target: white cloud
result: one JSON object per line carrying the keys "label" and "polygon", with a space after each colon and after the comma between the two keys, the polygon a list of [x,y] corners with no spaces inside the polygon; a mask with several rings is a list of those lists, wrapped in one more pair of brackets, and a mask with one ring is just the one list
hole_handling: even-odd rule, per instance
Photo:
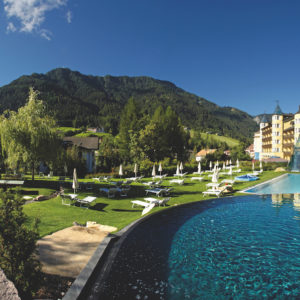
{"label": "white cloud", "polygon": [[66,15],[67,21],[69,24],[72,22],[72,12],[70,11],[68,11]]}
{"label": "white cloud", "polygon": [[[67,0],[4,0],[4,9],[8,19],[13,18],[17,19],[20,23],[19,31],[30,33],[34,31],[39,33],[43,37],[49,40],[51,33],[44,29],[40,29],[40,25],[44,22],[46,12],[56,9],[67,4]],[[13,28],[18,29],[12,24],[7,26],[11,29]]]}
{"label": "white cloud", "polygon": [[15,26],[12,22],[9,22],[6,29],[7,29],[7,32],[15,32],[17,30]]}

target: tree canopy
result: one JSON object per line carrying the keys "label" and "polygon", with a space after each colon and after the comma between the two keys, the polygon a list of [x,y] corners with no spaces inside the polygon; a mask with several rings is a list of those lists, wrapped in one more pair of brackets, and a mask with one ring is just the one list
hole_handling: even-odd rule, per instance
{"label": "tree canopy", "polygon": [[12,169],[16,169],[20,163],[30,167],[32,171],[32,178],[34,181],[34,172],[36,164],[41,161],[49,162],[55,159],[57,151],[60,145],[56,130],[56,124],[53,118],[49,117],[47,114],[43,101],[38,100],[38,92],[30,88],[29,93],[28,101],[24,106],[19,108],[17,112],[13,111],[7,111],[0,117],[0,129],[2,150],[6,156],[6,162]]}

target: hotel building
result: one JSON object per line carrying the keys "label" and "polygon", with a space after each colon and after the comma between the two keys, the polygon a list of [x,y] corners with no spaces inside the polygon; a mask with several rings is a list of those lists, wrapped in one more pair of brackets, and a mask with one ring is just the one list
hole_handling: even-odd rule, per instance
{"label": "hotel building", "polygon": [[268,122],[265,116],[261,119],[260,124],[260,130],[254,134],[254,143],[255,159],[263,160],[274,157],[279,158],[290,161],[294,151],[294,147],[298,140],[300,135],[300,105],[298,111],[294,114],[284,114],[278,104],[273,114],[272,115],[271,122]]}

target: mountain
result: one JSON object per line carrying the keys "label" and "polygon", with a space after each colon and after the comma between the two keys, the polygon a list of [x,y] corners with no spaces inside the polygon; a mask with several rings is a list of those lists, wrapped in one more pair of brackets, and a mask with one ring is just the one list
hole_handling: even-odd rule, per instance
{"label": "mountain", "polygon": [[107,76],[102,77],[86,75],[64,68],[57,68],[45,74],[33,74],[29,76],[22,76],[9,84],[0,88],[0,113],[7,109],[16,110],[27,102],[29,86],[31,86],[40,91],[40,98],[44,100],[49,112],[57,119],[59,126],[103,126],[106,130],[110,130],[115,134],[118,130],[119,120],[122,109],[130,97],[134,98],[139,105],[142,113],[152,114],[157,106],[161,104],[165,107],[170,105],[177,113],[186,127],[206,131],[210,131],[240,139],[252,137],[253,133],[258,129],[257,125],[249,114],[231,107],[221,107],[203,98],[187,92],[170,82],[154,79],[149,77]]}

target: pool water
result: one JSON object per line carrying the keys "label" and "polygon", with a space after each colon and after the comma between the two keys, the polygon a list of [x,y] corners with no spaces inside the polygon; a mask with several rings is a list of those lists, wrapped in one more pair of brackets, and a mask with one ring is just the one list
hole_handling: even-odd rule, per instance
{"label": "pool water", "polygon": [[288,174],[283,176],[282,176],[278,179],[276,179],[270,182],[262,184],[256,187],[246,190],[245,192],[251,193],[262,194],[275,194],[296,193],[300,193],[300,174]]}
{"label": "pool water", "polygon": [[291,195],[257,196],[236,197],[204,201],[169,210],[152,216],[133,229],[122,244],[104,280],[95,283],[86,299],[164,299],[168,300],[201,299],[300,299],[300,199]]}

